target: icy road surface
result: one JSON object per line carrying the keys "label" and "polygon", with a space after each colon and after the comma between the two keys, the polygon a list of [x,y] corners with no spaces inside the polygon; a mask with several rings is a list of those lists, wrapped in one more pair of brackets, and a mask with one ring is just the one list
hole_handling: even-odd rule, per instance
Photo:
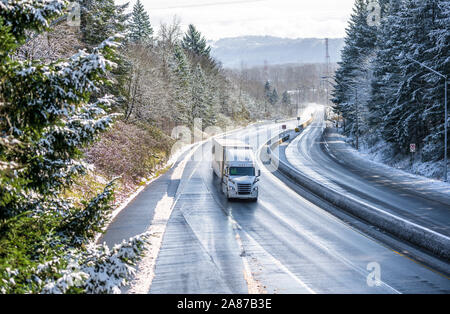
{"label": "icy road surface", "polygon": [[[210,160],[211,145],[208,141],[200,147],[205,152],[203,160],[198,160],[194,154],[181,156],[178,162],[173,168],[150,185],[127,207],[113,221],[103,239],[110,245],[151,228],[151,222],[164,225],[164,232],[154,235],[161,239],[155,258],[150,258],[151,272],[143,270],[149,265],[143,265],[137,275],[148,293],[357,293],[450,293],[450,280],[442,275],[423,266],[399,254],[385,245],[355,229],[304,198],[263,167],[260,185],[260,197],[257,203],[242,201],[228,201],[221,191],[219,179],[213,175]],[[232,137],[249,142],[257,149],[263,145],[267,134],[280,129],[282,123],[256,126],[233,133]],[[154,221],[155,207],[159,210],[160,199],[173,198],[170,217],[167,221]],[[373,265],[379,265],[379,281],[373,281]],[[187,158],[184,165],[180,168],[182,158]],[[181,171],[180,175],[174,176],[175,171]]]}

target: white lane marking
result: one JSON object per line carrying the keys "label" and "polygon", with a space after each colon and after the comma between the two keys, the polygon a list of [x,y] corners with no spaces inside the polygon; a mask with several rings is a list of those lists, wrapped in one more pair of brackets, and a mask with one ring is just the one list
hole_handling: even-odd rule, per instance
{"label": "white lane marking", "polygon": [[[324,184],[330,184],[329,180],[317,171],[316,167],[312,167],[315,161],[310,155],[309,152],[311,148],[315,143],[315,141],[302,141],[304,138],[308,138],[313,132],[317,132],[318,128],[316,127],[312,128],[312,123],[307,129],[302,132],[296,139],[289,144],[285,151],[285,155],[288,162],[295,168],[312,178]],[[301,160],[299,157],[300,148],[298,147],[300,142],[302,143],[303,150],[304,152],[305,160]]]}
{"label": "white lane marking", "polygon": [[[239,236],[236,232],[234,223],[232,227],[240,252],[241,252],[240,256],[242,260],[244,268],[243,275],[246,282],[249,294],[259,294],[263,292],[259,290],[258,285],[254,279],[246,258],[242,253],[245,252],[243,247],[242,242]],[[220,270],[211,254],[210,254],[200,238],[197,234],[196,230],[189,221],[187,214],[183,211],[184,203],[180,209],[180,210],[187,224],[193,233],[197,238],[201,246],[204,251],[210,258],[212,262],[217,269],[218,273]],[[191,179],[199,167],[201,162],[198,162],[195,167],[186,181],[187,183]],[[216,201],[213,195],[205,183],[202,175],[201,177],[202,183],[208,194]],[[177,203],[184,190],[184,187],[178,195],[175,203]],[[231,292],[233,290],[229,287]]]}
{"label": "white lane marking", "polygon": [[329,155],[334,159],[339,162],[340,162],[336,156],[332,153],[330,149],[327,141],[326,140],[325,138],[324,140],[324,145]]}
{"label": "white lane marking", "polygon": [[[338,253],[332,250],[319,241],[317,238],[306,232],[301,233],[311,241],[316,243],[324,250],[328,252],[336,257],[349,266],[350,266],[366,278],[367,272],[352,263],[347,259]],[[308,201],[303,198],[294,191],[283,182],[275,176],[269,171],[266,172],[270,175],[271,180],[285,190],[292,196],[310,204],[319,209],[319,207]],[[272,211],[273,214],[288,225],[295,230],[299,229],[294,227],[293,227],[291,223],[286,219]],[[397,294],[402,294],[394,288],[383,282],[382,283],[383,286]],[[346,224],[339,220],[337,218],[326,212],[322,210],[322,212],[332,219],[345,225]],[[262,145],[258,150],[257,156],[258,158],[257,160],[258,164],[263,165],[259,158],[262,148],[266,145]]]}
{"label": "white lane marking", "polygon": [[[317,293],[295,274],[293,273],[277,259],[260,245],[234,218],[231,212],[227,211],[221,204],[221,203],[216,200],[216,203],[224,210],[230,221],[233,225],[233,229],[237,232],[242,232],[253,242],[257,245],[259,249],[269,256],[273,263],[281,270],[292,278],[296,282],[310,293],[315,294]],[[249,293],[260,293],[258,290],[258,283],[254,279],[248,262],[244,253],[243,259],[245,271],[251,279],[251,283],[249,285]],[[245,249],[239,234],[237,234],[238,238],[238,243],[242,249],[242,252],[245,252]],[[267,168],[261,166],[262,163],[258,157],[257,162],[262,170]],[[265,142],[257,151],[257,157],[260,153],[260,152],[265,145]]]}
{"label": "white lane marking", "polygon": [[[177,191],[176,198],[170,197],[166,194],[157,204],[152,222],[147,232],[151,234],[150,240],[146,247],[147,252],[138,265],[138,270],[134,279],[131,283],[128,293],[133,294],[144,294],[148,293],[155,275],[155,271],[156,262],[162,243],[167,224],[174,207],[184,189],[180,181],[181,191]],[[248,286],[248,290],[250,294],[257,294],[261,293],[259,285],[253,277],[246,255],[242,254],[242,259],[244,267],[244,277]],[[180,179],[183,173],[187,162],[192,156],[206,141],[203,141],[186,156],[174,170],[170,180]],[[312,289],[307,286],[303,281],[290,271],[279,261],[268,252],[261,247],[267,255],[271,257],[277,266],[292,277],[298,283],[311,293],[315,293]],[[229,219],[233,222],[233,228],[237,242],[241,252],[245,252],[244,246],[238,233],[238,229],[242,230],[253,242],[258,243],[248,233],[244,231],[238,223],[233,218],[228,215]],[[187,180],[189,180],[198,168],[198,164]]]}
{"label": "white lane marking", "polygon": [[[450,238],[440,233],[418,224],[414,222],[401,217],[387,211],[384,208],[371,203],[367,199],[360,198],[340,187],[331,182],[328,178],[323,176],[319,174],[319,177],[309,174],[310,177],[320,184],[324,185],[326,189],[327,188],[332,189],[339,192],[346,197],[365,206],[370,208],[375,211],[385,216],[389,216],[396,220],[401,221],[409,225],[416,227],[425,231],[426,232],[434,234],[440,237]],[[308,170],[306,166],[299,166],[302,162],[299,158],[296,164],[288,158],[288,160],[295,169],[299,170],[308,176]],[[298,157],[294,153],[290,152],[295,160]],[[272,179],[278,179],[274,175]],[[318,174],[318,172],[312,170],[313,172]],[[309,154],[308,157],[312,160]],[[341,164],[343,162],[338,160]],[[279,179],[277,182],[281,182]],[[288,145],[288,150],[290,147]],[[286,155],[288,154],[286,151]]]}
{"label": "white lane marking", "polygon": [[[249,294],[259,294],[263,292],[256,281],[253,276],[246,256],[245,255],[245,250],[241,239],[236,229],[236,222],[232,219],[231,221],[234,234],[236,240],[240,251],[241,252],[240,256],[242,260],[244,268],[243,273],[244,279],[247,284]],[[198,162],[186,182],[190,182],[189,181],[197,170],[201,162]],[[222,206],[217,202],[213,195],[204,182],[204,179],[202,175],[203,186],[208,190],[208,192],[220,207]],[[194,228],[190,225],[188,220],[186,216],[182,212],[183,216],[184,216],[185,220],[190,227],[194,234],[196,234]],[[212,257],[204,246],[201,240],[199,241],[205,251],[210,257],[213,261],[214,265],[215,263]],[[184,188],[182,188],[179,194],[177,191],[177,198],[175,204],[183,193]],[[227,215],[229,220],[230,216]]]}
{"label": "white lane marking", "polygon": [[[262,288],[260,284],[256,281],[249,265],[249,262],[245,253],[245,248],[243,244],[242,240],[238,232],[240,227],[238,224],[223,207],[220,202],[217,201],[213,194],[205,183],[202,175],[202,180],[204,185],[208,192],[216,203],[222,210],[227,217],[231,224],[235,239],[240,251],[240,255],[244,268],[243,272],[244,280],[246,281],[249,294],[261,294],[265,292]],[[196,167],[194,173],[197,169],[200,163]],[[190,228],[194,231],[192,227]]]}
{"label": "white lane marking", "polygon": [[[236,225],[237,228],[236,232],[240,231],[244,233],[249,239],[257,245],[259,249],[269,256],[273,263],[281,270],[287,274],[296,282],[310,293],[312,294],[316,294],[316,292],[311,288],[302,280],[297,275],[293,273],[277,259],[260,245],[248,232],[244,230],[240,224],[233,218],[231,212],[228,216],[231,222]],[[247,263],[248,270],[251,274],[250,268]],[[240,241],[243,248],[242,240],[240,240]],[[251,293],[250,288],[249,289],[249,293]],[[255,293],[259,293],[257,290]]]}
{"label": "white lane marking", "polygon": [[[274,215],[280,220],[294,230],[302,230],[300,233],[311,242],[319,247],[337,260],[341,261],[346,265],[354,270],[363,276],[364,280],[365,280],[368,274],[367,272],[353,263],[345,257],[333,249],[323,243],[319,238],[315,236],[311,233],[303,229],[293,225],[288,218],[285,218],[283,214],[278,214],[272,205],[266,202],[262,202],[264,207],[272,209],[271,212]],[[380,281],[381,285],[395,293],[400,294],[400,292],[394,288],[382,281]]]}
{"label": "white lane marking", "polygon": [[[264,293],[264,291],[260,284],[255,280],[252,274],[247,258],[244,255],[242,258],[244,265],[244,279],[246,280],[248,288],[248,293],[251,294],[259,294]],[[240,238],[237,238],[238,241],[241,242]],[[240,245],[243,246],[242,242]],[[236,236],[239,237],[239,235]]]}
{"label": "white lane marking", "polygon": [[[238,232],[243,232],[251,241],[257,245],[259,249],[265,253],[279,269],[288,275],[296,282],[307,291],[312,294],[316,294],[317,293],[302,280],[298,276],[293,273],[277,259],[271,254],[267,251],[247,232],[244,229],[234,218],[231,212],[227,211],[217,199],[213,197],[218,205],[224,212],[227,216],[233,227],[233,229],[237,243],[240,248],[242,254],[241,255],[244,267],[244,277],[246,281],[248,286],[248,290],[249,294],[259,294],[264,292],[260,284],[254,279],[249,263],[248,258],[245,253],[245,248],[241,238]],[[265,146],[265,142],[258,150],[259,151]],[[267,130],[256,131],[259,133]],[[259,157],[256,162],[260,163]],[[260,167],[261,169],[265,169],[265,167]]]}
{"label": "white lane marking", "polygon": [[[150,225],[146,232],[151,234],[150,240],[145,247],[146,252],[145,255],[138,264],[138,269],[134,278],[129,286],[128,293],[133,294],[144,294],[148,293],[155,275],[154,271],[156,264],[156,260],[158,256],[167,224],[174,207],[185,187],[181,181],[180,182],[175,198],[169,197],[166,193],[163,197],[157,204],[155,208],[154,216]],[[170,180],[181,180],[182,175],[185,169],[187,163],[199,148],[210,139],[208,139],[193,145],[194,146],[188,154],[178,165],[174,170]],[[248,265],[248,261],[244,261],[244,275],[245,279],[249,284],[249,293],[260,293],[255,291],[252,274]],[[242,132],[242,129],[235,129],[218,136],[225,136],[234,133]],[[187,180],[191,178],[198,166],[197,165]],[[133,197],[137,196],[144,188],[143,186]],[[121,210],[126,207],[125,205]]]}
{"label": "white lane marking", "polygon": [[251,270],[247,256],[245,253],[245,248],[243,244],[242,240],[238,232],[240,227],[234,219],[229,215],[227,215],[229,220],[232,224],[235,237],[237,243],[241,252],[240,256],[242,260],[244,267],[244,278],[247,284],[249,294],[260,294],[265,292],[261,285],[256,281]]}

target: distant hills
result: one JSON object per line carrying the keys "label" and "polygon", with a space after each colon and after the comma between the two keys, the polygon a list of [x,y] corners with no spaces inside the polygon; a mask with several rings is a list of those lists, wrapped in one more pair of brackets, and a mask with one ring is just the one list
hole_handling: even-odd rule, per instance
{"label": "distant hills", "polygon": [[[227,38],[209,42],[212,48],[212,55],[218,60],[227,68],[239,68],[242,61],[246,67],[250,67],[264,65],[265,60],[270,65],[286,64],[291,63],[325,63],[325,40],[317,38],[305,38],[293,39],[268,36],[242,36],[244,37]],[[340,52],[344,45],[344,39],[329,39],[329,45],[330,61],[333,63],[340,61]]]}

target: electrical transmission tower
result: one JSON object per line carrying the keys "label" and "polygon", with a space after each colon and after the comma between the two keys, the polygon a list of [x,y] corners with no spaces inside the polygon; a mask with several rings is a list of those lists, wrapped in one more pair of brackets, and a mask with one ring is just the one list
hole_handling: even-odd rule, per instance
{"label": "electrical transmission tower", "polygon": [[[328,77],[330,77],[330,63],[329,46],[329,39],[327,38],[325,38],[326,57],[325,64],[326,62],[326,72],[325,76]],[[327,85],[326,89],[327,93],[326,98],[326,104],[328,108],[329,100],[329,88]]]}

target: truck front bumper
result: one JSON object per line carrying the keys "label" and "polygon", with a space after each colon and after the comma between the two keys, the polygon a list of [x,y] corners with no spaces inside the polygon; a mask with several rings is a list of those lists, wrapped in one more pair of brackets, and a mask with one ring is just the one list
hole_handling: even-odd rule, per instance
{"label": "truck front bumper", "polygon": [[229,198],[238,199],[257,199],[258,197],[258,190],[253,190],[252,193],[248,194],[240,194],[236,191],[232,189],[230,189],[228,193]]}

